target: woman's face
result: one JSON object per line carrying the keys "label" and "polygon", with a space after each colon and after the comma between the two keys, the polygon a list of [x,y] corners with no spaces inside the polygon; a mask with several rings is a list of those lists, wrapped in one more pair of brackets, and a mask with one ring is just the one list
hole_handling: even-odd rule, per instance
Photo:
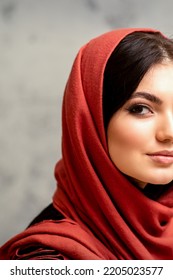
{"label": "woman's face", "polygon": [[109,123],[107,132],[108,148],[110,156],[113,162],[120,171],[130,177],[137,183],[139,187],[144,188],[147,183],[156,184],[167,184],[173,180],[173,63],[168,62],[167,62],[153,66],[145,75],[139,85],[131,97],[112,117]]}

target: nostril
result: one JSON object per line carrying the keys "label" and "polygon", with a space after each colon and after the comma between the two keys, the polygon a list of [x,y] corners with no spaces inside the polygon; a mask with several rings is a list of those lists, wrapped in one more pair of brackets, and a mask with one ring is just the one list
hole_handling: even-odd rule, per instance
{"label": "nostril", "polygon": [[168,222],[166,220],[162,220],[161,222],[160,220],[160,224],[163,228]]}

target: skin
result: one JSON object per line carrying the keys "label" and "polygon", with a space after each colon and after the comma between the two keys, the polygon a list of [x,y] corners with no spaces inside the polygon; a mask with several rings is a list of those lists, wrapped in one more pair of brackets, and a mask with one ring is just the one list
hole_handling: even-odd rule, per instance
{"label": "skin", "polygon": [[145,75],[137,88],[130,98],[112,117],[109,123],[107,133],[108,148],[110,157],[113,162],[118,169],[136,183],[140,188],[144,188],[148,183],[153,184],[167,184],[173,180],[173,156],[165,157],[167,156],[153,156],[153,153],[159,152],[165,150],[173,151],[173,62],[166,61],[152,67]]}

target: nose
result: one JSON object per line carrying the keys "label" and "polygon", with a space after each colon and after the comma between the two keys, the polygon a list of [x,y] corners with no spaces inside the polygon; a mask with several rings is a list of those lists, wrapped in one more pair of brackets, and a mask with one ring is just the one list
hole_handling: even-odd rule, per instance
{"label": "nose", "polygon": [[166,116],[161,119],[163,120],[159,120],[159,123],[157,131],[157,140],[160,142],[171,142],[173,145],[173,113],[169,114],[166,115]]}

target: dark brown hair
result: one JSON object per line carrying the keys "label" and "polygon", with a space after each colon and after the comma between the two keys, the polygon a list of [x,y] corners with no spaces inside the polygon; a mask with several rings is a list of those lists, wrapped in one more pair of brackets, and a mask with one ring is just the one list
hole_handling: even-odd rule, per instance
{"label": "dark brown hair", "polygon": [[119,44],[112,53],[107,63],[104,74],[103,91],[103,112],[105,129],[107,130],[108,123],[113,114],[127,101],[135,90],[146,73],[153,65],[160,63],[166,59],[173,60],[173,41],[170,39],[165,37],[158,32],[154,33],[138,32],[133,32],[125,37]]}

